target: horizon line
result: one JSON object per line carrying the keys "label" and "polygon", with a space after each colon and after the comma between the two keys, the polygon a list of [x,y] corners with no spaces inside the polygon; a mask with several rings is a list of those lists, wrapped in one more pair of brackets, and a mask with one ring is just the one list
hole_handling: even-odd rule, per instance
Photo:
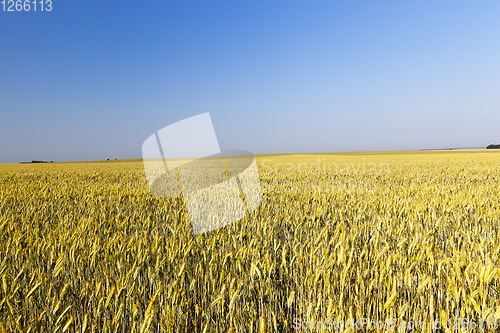
{"label": "horizon line", "polygon": [[[254,154],[255,157],[259,157],[273,155],[290,155],[305,154],[309,155],[326,154],[331,154],[374,153],[414,152],[435,151],[445,151],[456,150],[477,149],[475,150],[483,149],[487,150],[487,147],[451,147],[449,148],[427,148],[404,150],[363,150],[327,152],[303,152],[281,153],[270,153]],[[90,160],[68,161],[47,161],[41,160],[25,161],[9,163],[0,163],[0,165],[4,164],[8,165],[15,164],[42,164],[49,163],[47,164],[60,163],[85,163],[122,162],[126,161],[130,162],[134,161],[136,162],[141,161],[144,159],[140,157],[138,158],[108,159],[104,160]]]}

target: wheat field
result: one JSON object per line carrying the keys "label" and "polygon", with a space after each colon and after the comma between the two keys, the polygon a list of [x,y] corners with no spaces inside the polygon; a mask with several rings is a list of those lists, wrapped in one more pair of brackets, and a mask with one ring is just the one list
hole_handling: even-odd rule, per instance
{"label": "wheat field", "polygon": [[[484,331],[497,331],[495,319],[500,317],[500,151],[447,151],[292,155],[265,155],[257,157],[263,196],[261,207],[241,220],[214,231],[194,236],[183,200],[156,197],[149,193],[141,161],[0,165],[0,332],[270,332],[329,331],[326,318],[339,323],[367,318],[374,322],[395,321],[397,332],[410,331],[399,325],[405,321],[427,323],[439,321],[443,326],[438,331],[479,331],[471,323],[484,323]],[[360,331],[388,331],[388,327],[364,326]],[[337,326],[330,331],[356,331],[351,327]],[[436,331],[423,325],[413,330],[419,332]],[[457,320],[468,324],[457,326]]]}

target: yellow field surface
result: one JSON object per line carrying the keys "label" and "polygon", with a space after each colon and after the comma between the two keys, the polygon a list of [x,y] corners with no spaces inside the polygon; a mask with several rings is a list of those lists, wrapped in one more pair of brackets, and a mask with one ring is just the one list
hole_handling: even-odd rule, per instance
{"label": "yellow field surface", "polygon": [[154,197],[149,193],[141,160],[10,165],[0,165],[0,331],[11,332],[272,332],[327,331],[333,321],[340,332],[348,320],[358,324],[363,317],[373,322],[370,329],[366,324],[360,331],[390,331],[375,322],[396,322],[396,331],[402,331],[403,321],[419,322],[416,331],[430,331],[431,321],[451,330],[459,318],[471,328],[473,323],[494,331],[500,308],[500,151],[475,150],[471,151],[429,151],[257,156],[263,196],[261,207],[242,220],[211,232],[194,236],[183,200]]}

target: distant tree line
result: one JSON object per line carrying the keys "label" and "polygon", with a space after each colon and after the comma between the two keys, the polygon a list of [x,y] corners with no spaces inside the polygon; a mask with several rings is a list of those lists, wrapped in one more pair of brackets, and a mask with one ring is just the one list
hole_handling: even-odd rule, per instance
{"label": "distant tree line", "polygon": [[[22,164],[31,163],[49,163],[48,161],[34,160],[30,162],[21,162]],[[53,161],[50,161],[51,164]]]}
{"label": "distant tree line", "polygon": [[491,145],[487,146],[487,149],[500,149],[500,144],[495,144],[497,145],[493,144],[489,144]]}

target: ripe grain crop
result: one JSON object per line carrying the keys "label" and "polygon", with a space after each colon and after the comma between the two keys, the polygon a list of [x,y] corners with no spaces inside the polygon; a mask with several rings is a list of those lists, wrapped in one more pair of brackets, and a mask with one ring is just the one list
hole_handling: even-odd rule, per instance
{"label": "ripe grain crop", "polygon": [[[443,152],[338,154],[287,156],[261,156],[257,158],[263,193],[262,205],[247,217],[223,228],[195,236],[182,199],[157,198],[149,192],[141,162],[61,163],[38,165],[0,165],[0,331],[9,332],[292,332],[295,317],[303,321],[321,321],[327,318],[344,321],[357,319],[430,321],[440,319],[450,330],[449,318],[500,319],[500,154],[496,152]],[[304,166],[293,168],[285,169],[287,163]],[[365,169],[371,163],[383,167]],[[344,168],[326,168],[336,164]]]}

